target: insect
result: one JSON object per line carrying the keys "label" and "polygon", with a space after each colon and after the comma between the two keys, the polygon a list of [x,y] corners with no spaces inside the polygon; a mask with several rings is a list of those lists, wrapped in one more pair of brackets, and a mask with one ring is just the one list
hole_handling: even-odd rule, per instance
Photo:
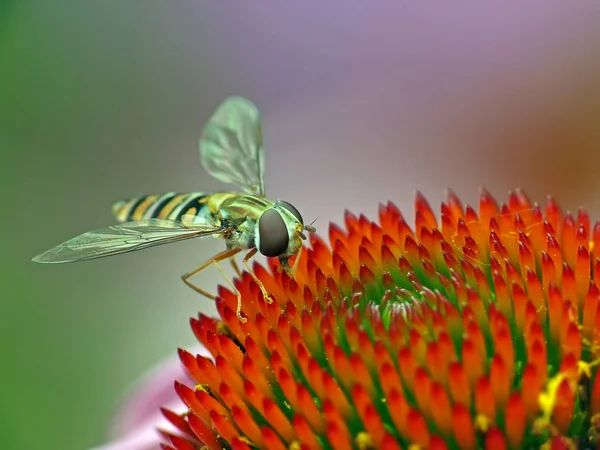
{"label": "insect", "polygon": [[[228,97],[216,110],[204,128],[200,141],[200,161],[206,171],[218,180],[236,185],[244,192],[204,193],[167,193],[159,195],[147,195],[118,202],[113,205],[113,212],[120,223],[79,235],[35,257],[33,261],[41,263],[63,263],[93,259],[120,254],[187,239],[211,236],[225,239],[226,249],[206,261],[198,267],[182,276],[183,281],[198,293],[215,300],[215,296],[193,284],[189,279],[214,263],[224,276],[218,263],[229,258],[236,272],[240,274],[234,256],[244,250],[249,250],[242,261],[259,286],[266,301],[272,301],[264,286],[251,269],[248,261],[258,252],[268,257],[278,257],[282,270],[294,275],[288,259],[300,253],[307,232],[317,231],[312,225],[305,225],[300,213],[292,204],[281,200],[275,201],[266,199],[264,177],[264,153],[261,116],[257,108],[250,100],[240,97]],[[245,321],[241,314],[241,295],[238,291],[237,315],[241,321]],[[231,282],[226,278],[230,285],[237,291]]]}

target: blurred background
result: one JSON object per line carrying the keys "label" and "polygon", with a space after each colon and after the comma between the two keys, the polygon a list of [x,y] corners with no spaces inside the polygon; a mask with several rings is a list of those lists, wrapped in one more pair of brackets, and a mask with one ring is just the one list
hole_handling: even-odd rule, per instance
{"label": "blurred background", "polygon": [[[45,266],[32,264],[29,258],[79,233],[110,224],[112,202],[145,193],[226,189],[201,170],[196,146],[203,124],[226,95],[239,94],[252,98],[262,111],[266,144],[267,188],[271,196],[292,202],[325,233],[329,221],[341,221],[344,208],[375,218],[377,203],[391,199],[411,216],[414,191],[421,190],[437,210],[448,186],[469,203],[476,203],[481,184],[499,199],[505,199],[509,189],[523,187],[532,199],[542,202],[551,193],[566,210],[586,206],[594,218],[600,217],[600,26],[600,6],[595,2],[538,2],[538,6],[416,2],[400,2],[386,8],[363,2],[240,2],[90,1],[40,2],[0,0],[0,177],[3,189],[0,338],[0,429],[4,448],[82,450],[106,441],[110,420],[123,396],[148,368],[194,342],[187,319],[201,310],[212,312],[214,306],[185,287],[178,277],[223,247],[219,240],[189,241],[132,254],[73,265]],[[207,270],[196,282],[212,289],[223,281],[215,270]]]}

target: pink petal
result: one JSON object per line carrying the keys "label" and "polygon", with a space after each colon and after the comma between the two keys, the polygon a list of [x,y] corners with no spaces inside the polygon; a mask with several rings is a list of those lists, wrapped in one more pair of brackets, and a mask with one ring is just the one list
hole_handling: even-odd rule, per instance
{"label": "pink petal", "polygon": [[[113,420],[109,435],[113,440],[109,443],[91,450],[160,450],[160,437],[156,429],[171,431],[177,431],[164,417],[160,411],[161,406],[176,412],[185,412],[185,406],[176,395],[173,385],[175,379],[193,387],[197,383],[190,377],[180,363],[179,358],[175,356],[162,363],[146,375],[136,386],[134,390],[130,393]],[[209,352],[201,345],[191,350],[191,352],[206,356],[210,356]]]}

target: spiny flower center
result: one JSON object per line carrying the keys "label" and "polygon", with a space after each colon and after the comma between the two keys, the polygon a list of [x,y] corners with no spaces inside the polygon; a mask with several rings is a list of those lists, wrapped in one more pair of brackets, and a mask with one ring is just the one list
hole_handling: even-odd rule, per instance
{"label": "spiny flower center", "polygon": [[381,206],[378,223],[346,213],[344,229],[331,225],[328,245],[316,234],[298,262],[294,279],[278,271],[274,260],[268,269],[256,263],[254,271],[274,300],[266,303],[257,284],[247,272],[235,283],[243,298],[242,313],[248,320],[242,323],[236,316],[237,294],[221,287],[217,304],[220,317],[216,320],[201,314],[190,322],[197,338],[212,353],[212,360],[180,350],[181,361],[199,384],[193,388],[176,383],[176,391],[189,410],[183,417],[165,410],[165,414],[181,431],[182,435],[165,434],[167,449],[224,448],[300,448],[304,449],[399,448],[466,449],[477,448],[594,448],[600,420],[600,380],[597,374],[600,320],[599,298],[600,256],[594,243],[600,236],[600,223],[592,227],[587,213],[581,209],[576,217],[562,214],[553,200],[548,200],[544,211],[517,191],[500,207],[486,191],[481,193],[479,211],[463,206],[452,192],[442,206],[439,221],[422,195],[416,195],[414,231],[393,204]]}

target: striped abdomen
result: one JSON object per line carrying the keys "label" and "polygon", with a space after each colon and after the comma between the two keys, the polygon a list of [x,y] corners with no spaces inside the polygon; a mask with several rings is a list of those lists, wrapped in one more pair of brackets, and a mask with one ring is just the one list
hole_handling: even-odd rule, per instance
{"label": "striped abdomen", "polygon": [[182,216],[186,215],[211,217],[206,202],[210,195],[203,193],[190,193],[184,194],[171,192],[163,194],[153,195],[147,195],[115,203],[112,209],[113,213],[119,222],[124,222],[135,221],[143,219],[155,218],[175,220],[180,220]]}

